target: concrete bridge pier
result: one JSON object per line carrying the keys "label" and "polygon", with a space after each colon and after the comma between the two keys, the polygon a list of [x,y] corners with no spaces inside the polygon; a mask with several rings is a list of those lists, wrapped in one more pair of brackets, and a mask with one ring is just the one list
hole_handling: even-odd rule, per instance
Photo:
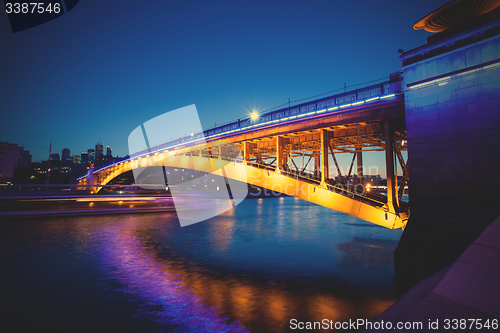
{"label": "concrete bridge pier", "polygon": [[490,22],[482,20],[478,26],[452,34],[448,29],[431,37],[428,44],[401,55],[404,83],[407,140],[408,140],[410,219],[394,254],[396,279],[404,285],[411,285],[455,261],[461,254],[500,213],[500,19],[499,10]]}
{"label": "concrete bridge pier", "polygon": [[[87,185],[96,185],[97,183],[97,179],[98,178],[94,177],[94,165],[92,164],[90,164],[88,171]],[[87,189],[89,193],[94,193],[95,189],[94,187],[88,187]]]}

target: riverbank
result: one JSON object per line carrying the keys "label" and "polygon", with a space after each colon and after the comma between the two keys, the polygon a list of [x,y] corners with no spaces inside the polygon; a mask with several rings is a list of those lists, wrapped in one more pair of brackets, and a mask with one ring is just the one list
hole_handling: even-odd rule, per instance
{"label": "riverbank", "polygon": [[[470,331],[498,331],[500,318],[500,216],[490,225],[485,230],[463,253],[456,262],[446,267],[418,283],[403,296],[393,305],[372,322],[391,322],[394,327],[391,329],[385,326],[386,329],[366,329],[360,332],[431,332]],[[412,325],[410,329],[396,329],[397,323]],[[422,327],[418,329],[413,325],[418,322],[422,323]]]}

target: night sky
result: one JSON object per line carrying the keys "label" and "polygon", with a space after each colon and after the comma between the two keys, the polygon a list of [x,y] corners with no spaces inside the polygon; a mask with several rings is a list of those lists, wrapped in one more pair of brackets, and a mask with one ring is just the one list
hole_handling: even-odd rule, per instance
{"label": "night sky", "polygon": [[34,161],[47,160],[50,140],[53,153],[69,147],[74,155],[93,147],[99,141],[113,149],[113,155],[125,156],[128,152],[127,139],[131,131],[142,123],[165,112],[195,103],[204,128],[247,116],[251,109],[265,110],[287,102],[334,90],[342,87],[386,77],[402,68],[397,49],[410,50],[426,43],[427,31],[413,31],[415,21],[449,1],[445,0],[325,1],[171,1],[81,0],[77,6],[62,17],[28,30],[12,34],[6,14],[0,14],[0,108],[1,112],[0,141],[16,143],[31,151]]}

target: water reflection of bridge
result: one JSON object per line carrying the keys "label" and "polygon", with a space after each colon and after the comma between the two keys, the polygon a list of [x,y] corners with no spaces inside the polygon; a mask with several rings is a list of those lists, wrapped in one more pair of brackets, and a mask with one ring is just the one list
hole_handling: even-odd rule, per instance
{"label": "water reflection of bridge", "polygon": [[[202,250],[220,259],[238,252],[234,243],[236,218],[231,211],[218,218],[218,223],[207,223],[208,239],[203,239],[204,233],[198,229],[192,236],[180,236],[176,231],[177,225],[164,218],[160,219],[128,216],[119,223],[105,227],[115,231],[106,233],[102,256],[105,267],[113,267],[111,276],[127,286],[125,292],[133,293],[147,302],[147,306],[142,309],[149,317],[169,323],[178,323],[188,330],[195,331],[200,328],[221,332],[241,332],[251,327],[261,331],[279,332],[288,330],[291,318],[321,322],[325,317],[336,322],[364,314],[370,319],[392,304],[395,299],[375,297],[377,293],[360,295],[356,285],[330,277],[313,279],[315,283],[303,283],[308,280],[299,274],[287,272],[295,278],[283,279],[280,275],[269,277],[264,269],[252,272],[252,264],[245,270],[220,269],[226,265],[197,267],[188,253],[171,253],[165,249],[178,250],[173,237],[181,244],[191,244],[193,238],[201,237],[194,248],[209,246]],[[342,252],[349,252],[349,260],[360,261],[364,265],[391,266],[392,262],[377,262],[377,257],[386,258],[391,251],[392,241],[357,238],[354,243],[348,242],[337,245]],[[256,233],[266,233],[270,231],[263,226],[253,227]],[[239,321],[226,323],[227,319],[221,313]],[[269,257],[264,258],[259,256],[259,260],[272,261]],[[352,265],[343,258],[344,265]],[[352,247],[362,252],[353,252]],[[261,212],[255,216],[263,216]],[[256,243],[249,241],[247,245]]]}
{"label": "water reflection of bridge", "polygon": [[[183,168],[204,171],[217,169],[231,161],[247,174],[227,171],[226,177],[297,197],[320,205],[346,213],[389,228],[404,228],[408,215],[408,205],[400,200],[408,181],[408,166],[401,153],[406,149],[406,139],[404,102],[400,76],[398,72],[386,82],[265,113],[257,119],[242,119],[151,148],[127,160],[95,170],[79,180],[80,184],[107,184],[126,172],[139,168],[158,166]],[[387,196],[367,192],[363,180],[363,168],[362,155],[363,151],[386,151]],[[353,154],[348,171],[342,171],[337,158],[338,154]],[[404,171],[401,183],[397,182],[397,164]],[[331,176],[335,170],[339,179],[335,182]],[[357,181],[349,182],[355,173]]]}

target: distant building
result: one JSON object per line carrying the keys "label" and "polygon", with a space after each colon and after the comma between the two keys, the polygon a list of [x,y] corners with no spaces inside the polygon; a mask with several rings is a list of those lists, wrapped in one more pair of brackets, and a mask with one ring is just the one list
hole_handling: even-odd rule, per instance
{"label": "distant building", "polygon": [[19,152],[19,158],[18,167],[27,168],[29,168],[31,163],[32,157],[32,156],[30,153],[30,151],[24,150],[24,147],[19,147],[20,154]]}
{"label": "distant building", "polygon": [[113,163],[114,158],[110,155],[101,155],[103,156],[96,157],[94,165],[96,169],[97,168]]}
{"label": "distant building", "polygon": [[85,164],[89,163],[89,153],[87,152],[82,152],[81,155],[81,160],[80,158],[81,164]]}
{"label": "distant building", "polygon": [[52,160],[59,161],[60,161],[60,157],[59,153],[52,153],[51,155],[50,153],[50,158],[49,158],[52,162]]}
{"label": "distant building", "polygon": [[68,148],[64,148],[62,151],[62,161],[65,161],[70,159],[70,149]]}
{"label": "distant building", "polygon": [[20,147],[16,144],[12,144],[4,142],[0,142],[0,183],[11,182],[13,178],[14,174],[14,170],[17,168],[26,168],[30,165],[32,156],[29,151],[25,151],[24,147]]}
{"label": "distant building", "polygon": [[73,155],[75,156],[70,156],[72,157],[68,160],[70,160],[75,164],[80,164],[81,162],[81,157],[77,155]]}
{"label": "distant building", "polygon": [[60,174],[64,176],[69,175],[71,175],[71,167],[67,166],[58,166],[60,167],[55,167],[50,171],[55,172],[57,170],[59,170]]}
{"label": "distant building", "polygon": [[101,156],[103,156],[103,145],[99,143],[97,145],[96,143],[95,150],[95,158],[97,158]]}
{"label": "distant building", "polygon": [[365,184],[369,184],[373,186],[379,186],[382,180],[380,175],[364,175],[363,177],[363,181]]}
{"label": "distant building", "polygon": [[32,182],[39,184],[47,182],[47,173],[50,168],[50,176],[48,180],[50,184],[68,184],[75,183],[77,177],[84,175],[87,171],[87,166],[77,163],[72,162],[75,157],[79,160],[81,156],[73,156],[65,161],[58,161],[54,160],[49,162],[49,161],[36,162],[31,164],[31,171],[30,175],[35,178]]}
{"label": "distant building", "polygon": [[106,156],[111,157],[112,155],[112,150],[109,146],[105,147],[107,148],[107,151]]}
{"label": "distant building", "polygon": [[95,154],[94,149],[88,149],[88,161],[89,163],[93,163],[95,160]]}
{"label": "distant building", "polygon": [[[32,163],[31,168],[35,174],[40,175],[44,176],[38,178],[40,179],[44,179],[42,178],[45,177],[46,177],[47,171],[49,167],[47,161],[42,161],[44,162],[36,162]],[[42,181],[38,181],[41,183],[42,183]]]}

